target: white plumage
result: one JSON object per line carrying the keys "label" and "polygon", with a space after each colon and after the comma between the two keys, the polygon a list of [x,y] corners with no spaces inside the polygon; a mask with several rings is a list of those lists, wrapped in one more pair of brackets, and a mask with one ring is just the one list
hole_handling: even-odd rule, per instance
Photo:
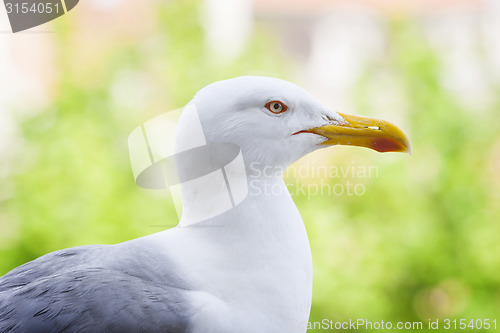
{"label": "white plumage", "polygon": [[[189,181],[180,184],[184,210],[180,226],[155,234],[116,245],[75,248],[52,253],[17,268],[0,279],[0,331],[15,332],[33,331],[42,332],[136,332],[141,331],[209,333],[305,332],[311,306],[312,288],[312,262],[308,238],[300,215],[279,173],[261,172],[267,167],[282,170],[311,151],[334,144],[349,144],[369,147],[381,151],[410,151],[409,141],[397,128],[389,123],[366,118],[348,117],[329,110],[301,88],[282,80],[262,77],[241,77],[211,84],[201,90],[189,104],[195,106],[207,142],[228,142],[239,146],[246,171],[232,176],[249,186],[246,197],[229,210],[196,223],[182,221],[206,208],[204,196],[208,192],[215,199],[228,189],[222,185]],[[190,117],[181,117],[177,132],[177,148],[189,146],[191,126]],[[181,161],[178,167],[189,167]],[[217,205],[217,199],[209,205]]]}

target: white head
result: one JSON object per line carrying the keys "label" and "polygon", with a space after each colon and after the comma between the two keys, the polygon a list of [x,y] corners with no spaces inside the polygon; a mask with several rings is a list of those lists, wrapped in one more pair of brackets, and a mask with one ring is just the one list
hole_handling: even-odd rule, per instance
{"label": "white head", "polygon": [[[408,138],[396,126],[384,121],[336,113],[323,105],[307,92],[292,83],[279,79],[266,77],[244,76],[213,83],[200,90],[189,104],[195,104],[207,142],[229,142],[240,146],[246,164],[257,162],[261,165],[285,168],[301,157],[319,148],[338,144],[362,146],[381,151],[392,151],[409,152],[411,148]],[[181,130],[177,140],[189,140],[189,137],[183,137]],[[180,127],[188,126],[181,121]]]}
{"label": "white head", "polygon": [[277,178],[293,162],[312,151],[331,145],[353,145],[366,147],[380,151],[392,151],[407,152],[411,150],[409,140],[399,128],[385,121],[337,113],[330,110],[301,88],[283,80],[265,77],[239,77],[217,82],[200,90],[184,110],[176,130],[176,155],[175,168],[181,185],[180,190],[184,209],[181,224],[189,224],[205,220],[228,210],[246,197],[248,181],[261,177],[269,178],[265,182],[281,180]]}

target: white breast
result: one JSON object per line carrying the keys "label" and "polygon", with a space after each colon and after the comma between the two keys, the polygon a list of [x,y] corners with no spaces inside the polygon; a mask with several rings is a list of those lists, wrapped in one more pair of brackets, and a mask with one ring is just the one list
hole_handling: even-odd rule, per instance
{"label": "white breast", "polygon": [[[312,292],[312,263],[309,243],[303,222],[281,178],[265,179],[254,185],[254,189],[240,205],[208,221],[184,227],[178,227],[150,236],[149,240],[177,264],[182,272],[181,276],[189,280],[191,284],[199,287],[196,292],[190,292],[189,296],[194,307],[198,309],[195,332],[304,332],[310,311]],[[273,195],[266,195],[264,187],[274,187]],[[262,190],[259,194],[257,188]]]}

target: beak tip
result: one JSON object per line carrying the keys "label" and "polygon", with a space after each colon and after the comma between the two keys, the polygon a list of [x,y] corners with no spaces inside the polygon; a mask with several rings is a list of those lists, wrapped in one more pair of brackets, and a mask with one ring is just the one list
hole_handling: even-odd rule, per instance
{"label": "beak tip", "polygon": [[413,148],[410,140],[406,134],[404,134],[404,139],[403,144],[405,148],[404,152],[403,150],[402,152],[407,153],[411,156],[413,152]]}

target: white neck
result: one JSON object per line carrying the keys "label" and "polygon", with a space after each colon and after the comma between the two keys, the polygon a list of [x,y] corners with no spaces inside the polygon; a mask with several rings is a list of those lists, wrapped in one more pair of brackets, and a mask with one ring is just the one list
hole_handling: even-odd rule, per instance
{"label": "white neck", "polygon": [[[189,271],[196,285],[203,286],[203,291],[223,301],[231,299],[232,304],[228,304],[229,318],[235,318],[235,326],[227,326],[228,330],[247,326],[249,332],[304,332],[304,328],[309,316],[312,293],[312,263],[310,249],[306,231],[299,213],[281,177],[266,178],[252,179],[248,180],[248,196],[238,205],[222,214],[203,222],[175,228],[158,234],[158,239],[167,254],[177,259],[177,264]],[[217,316],[221,309],[215,308],[208,311],[207,316]],[[184,214],[189,214],[189,206],[184,208]],[[256,316],[263,316],[262,320],[255,320]],[[215,327],[215,331],[224,332],[219,327]],[[189,192],[195,190],[188,187]],[[204,305],[208,309],[212,307]]]}

